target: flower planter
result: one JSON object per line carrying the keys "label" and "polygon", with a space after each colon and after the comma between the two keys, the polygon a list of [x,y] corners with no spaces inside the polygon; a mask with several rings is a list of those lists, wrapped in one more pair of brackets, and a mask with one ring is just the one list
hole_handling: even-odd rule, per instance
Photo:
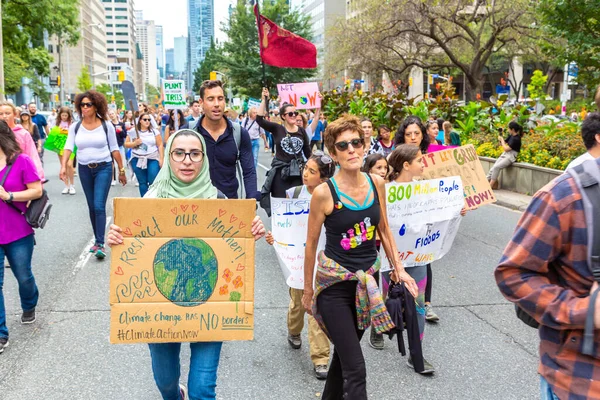
{"label": "flower planter", "polygon": [[[532,195],[554,179],[564,173],[565,171],[541,167],[527,163],[516,162],[511,166],[502,170],[498,179],[500,189],[508,190],[529,195]],[[479,157],[484,170],[487,174],[497,159],[488,157]]]}

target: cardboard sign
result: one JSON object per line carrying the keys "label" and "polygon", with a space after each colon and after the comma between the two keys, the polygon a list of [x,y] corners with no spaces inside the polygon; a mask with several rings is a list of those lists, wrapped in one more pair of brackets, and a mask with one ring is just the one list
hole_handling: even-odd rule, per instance
{"label": "cardboard sign", "polygon": [[[407,266],[425,265],[443,257],[450,249],[458,231],[461,219],[460,212],[464,204],[463,188],[461,178],[456,176],[446,178],[429,180],[407,183],[386,183],[387,214],[390,227],[394,237],[401,261]],[[387,271],[391,269],[389,262],[382,247],[381,251],[382,271]]]}
{"label": "cardboard sign", "polygon": [[427,179],[441,178],[455,176],[460,176],[462,180],[464,188],[465,207],[470,210],[486,204],[496,203],[496,199],[484,172],[473,145],[467,145],[460,147],[452,148],[426,154],[423,157],[423,163],[425,167],[423,177]]}
{"label": "cardboard sign", "polygon": [[165,109],[183,109],[187,107],[185,88],[184,80],[163,80],[164,106]]}
{"label": "cardboard sign", "polygon": [[254,239],[251,233],[251,223],[255,215],[255,202],[250,200],[204,200],[116,198],[114,202],[115,224],[123,228],[124,244],[111,248],[110,295],[111,312],[110,343],[142,343],[253,340],[254,327]]}
{"label": "cardboard sign", "polygon": [[[275,198],[271,197],[271,202],[272,214],[271,219],[272,227],[271,231],[275,241],[273,245],[286,283],[289,287],[299,289],[304,289],[304,266],[310,199],[289,199]],[[317,254],[325,245],[325,240],[324,229],[322,229],[317,248]]]}
{"label": "cardboard sign", "polygon": [[315,109],[321,107],[321,100],[319,96],[319,88],[317,82],[309,82],[305,83],[277,84],[280,100],[281,98],[281,104],[286,103],[293,104],[298,109]]}

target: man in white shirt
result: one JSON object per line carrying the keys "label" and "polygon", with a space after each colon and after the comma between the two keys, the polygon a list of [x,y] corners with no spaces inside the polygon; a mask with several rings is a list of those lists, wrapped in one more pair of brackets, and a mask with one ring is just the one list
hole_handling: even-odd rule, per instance
{"label": "man in white shirt", "polygon": [[258,157],[260,150],[261,146],[261,142],[264,142],[265,133],[263,129],[259,127],[256,121],[257,109],[256,107],[251,107],[248,112],[248,117],[245,118],[242,123],[242,127],[248,131],[252,144],[252,152],[254,159],[255,170],[257,167],[258,161]]}
{"label": "man in white shirt", "polygon": [[[595,159],[600,157],[600,129],[596,129],[597,125],[596,123],[591,123],[586,124],[586,121],[591,117],[595,121],[600,117],[600,113],[591,113],[586,118],[582,126],[582,137],[587,150],[587,152],[576,158],[568,165],[566,169],[573,168],[588,160]],[[596,90],[595,101],[598,109],[600,112],[600,86]]]}

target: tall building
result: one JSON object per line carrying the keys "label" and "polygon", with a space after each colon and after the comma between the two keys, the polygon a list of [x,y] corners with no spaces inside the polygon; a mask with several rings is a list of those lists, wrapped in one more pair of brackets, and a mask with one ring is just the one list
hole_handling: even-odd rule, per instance
{"label": "tall building", "polygon": [[180,75],[185,72],[187,68],[188,50],[188,40],[186,36],[174,37],[174,57],[173,72]]}
{"label": "tall building", "polygon": [[117,63],[126,63],[133,68],[135,62],[136,52],[135,44],[136,42],[136,33],[134,11],[134,0],[102,0],[104,8],[107,51],[107,57]]}
{"label": "tall building", "polygon": [[165,55],[164,46],[163,27],[160,25],[156,25],[156,44],[157,66],[160,78],[165,78]]}
{"label": "tall building", "polygon": [[84,67],[89,72],[93,86],[108,82],[108,76],[107,41],[104,23],[105,17],[103,4],[101,0],[89,0],[85,5],[81,4],[79,17],[81,38],[76,46],[59,45],[57,37],[52,38],[49,42],[49,50],[54,59],[51,68],[61,76],[61,83],[63,96],[62,100],[73,100],[73,95],[82,91],[78,87],[78,79]]}
{"label": "tall building", "polygon": [[158,86],[159,82],[157,65],[156,42],[156,27],[154,21],[144,20],[143,15],[141,10],[135,10],[136,22],[136,37],[142,53],[144,69],[144,82],[154,86]]}
{"label": "tall building", "polygon": [[310,16],[313,34],[313,42],[317,48],[318,60],[318,65],[321,75],[325,59],[327,39],[326,34],[327,30],[335,24],[340,19],[346,19],[346,0],[293,0],[291,6],[299,8],[302,12]]}
{"label": "tall building", "polygon": [[173,74],[174,60],[174,48],[169,48],[165,50],[165,77],[169,77],[168,76]]}
{"label": "tall building", "polygon": [[188,36],[189,40],[188,45],[188,66],[187,71],[188,89],[192,86],[194,72],[203,60],[211,44],[211,41],[215,33],[214,26],[214,0],[188,0]]}

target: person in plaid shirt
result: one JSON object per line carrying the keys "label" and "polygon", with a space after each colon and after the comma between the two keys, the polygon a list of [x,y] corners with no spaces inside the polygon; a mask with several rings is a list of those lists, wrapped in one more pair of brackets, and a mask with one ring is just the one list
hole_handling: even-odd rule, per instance
{"label": "person in plaid shirt", "polygon": [[[495,278],[502,294],[509,300],[517,304],[540,323],[539,331],[540,341],[539,351],[542,399],[600,399],[600,332],[600,296],[597,297],[594,323],[596,330],[594,336],[594,356],[587,356],[582,353],[583,332],[591,294],[598,286],[587,263],[588,237],[582,195],[571,174],[563,174],[538,191],[518,223],[513,237],[507,246],[495,272]],[[582,137],[593,136],[600,144],[600,113],[589,114],[582,126]],[[600,169],[600,158],[596,162]]]}

